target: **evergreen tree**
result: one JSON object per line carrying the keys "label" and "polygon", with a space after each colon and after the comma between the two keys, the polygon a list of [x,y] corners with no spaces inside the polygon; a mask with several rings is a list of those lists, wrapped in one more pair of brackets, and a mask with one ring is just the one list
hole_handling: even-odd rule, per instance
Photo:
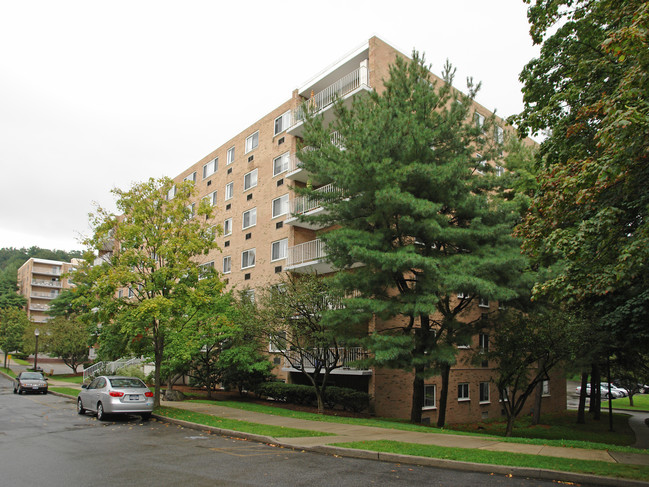
{"label": "evergreen tree", "polygon": [[347,307],[337,311],[339,323],[357,324],[375,318],[376,327],[369,343],[376,365],[414,371],[411,420],[419,423],[424,399],[424,379],[440,373],[442,382],[437,425],[444,425],[450,367],[456,363],[457,343],[464,343],[475,329],[461,314],[482,299],[506,301],[517,297],[517,277],[524,264],[517,241],[511,236],[517,213],[496,191],[503,181],[485,161],[495,159],[500,149],[492,118],[475,117],[472,100],[478,88],[469,80],[469,95],[463,95],[452,87],[454,71],[447,62],[442,83],[432,82],[424,61],[415,51],[411,62],[398,57],[382,92],[355,98],[351,109],[338,102],[335,121],[327,127],[319,116],[307,117],[300,160],[318,184],[332,183],[339,190],[327,193],[316,192],[309,186],[294,191],[321,199],[325,215],[300,217],[332,228],[319,236],[325,244],[329,261],[340,271],[334,278],[344,293],[356,297],[345,300]]}

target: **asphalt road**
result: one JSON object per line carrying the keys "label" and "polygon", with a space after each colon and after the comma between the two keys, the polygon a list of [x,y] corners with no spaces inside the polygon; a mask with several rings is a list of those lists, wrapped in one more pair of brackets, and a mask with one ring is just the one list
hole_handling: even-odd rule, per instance
{"label": "asphalt road", "polygon": [[557,485],[550,482],[425,467],[407,466],[376,461],[342,458],[280,448],[206,433],[156,421],[142,422],[139,417],[114,418],[103,423],[88,415],[78,417],[73,401],[53,395],[13,395],[10,380],[0,376],[0,485],[49,486],[50,487],[86,485],[101,486],[236,486],[386,486],[544,486]]}

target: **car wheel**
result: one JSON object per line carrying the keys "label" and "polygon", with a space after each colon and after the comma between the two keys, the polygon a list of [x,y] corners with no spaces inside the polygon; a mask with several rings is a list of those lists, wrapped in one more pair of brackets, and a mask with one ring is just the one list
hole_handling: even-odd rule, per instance
{"label": "car wheel", "polygon": [[19,392],[17,390],[14,386],[13,391],[13,393],[16,394]]}
{"label": "car wheel", "polygon": [[80,415],[86,414],[85,413],[86,410],[83,407],[82,400],[79,398],[78,397],[77,404],[77,413]]}
{"label": "car wheel", "polygon": [[151,413],[145,413],[141,414],[142,421],[148,421],[151,417]]}
{"label": "car wheel", "polygon": [[104,421],[106,418],[106,414],[105,414],[103,406],[101,402],[97,404],[97,419],[100,421]]}

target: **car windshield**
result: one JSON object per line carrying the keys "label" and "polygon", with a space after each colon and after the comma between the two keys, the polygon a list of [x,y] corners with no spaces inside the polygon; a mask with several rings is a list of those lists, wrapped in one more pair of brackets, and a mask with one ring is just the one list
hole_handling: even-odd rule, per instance
{"label": "car windshield", "polygon": [[119,388],[145,388],[146,386],[140,379],[134,378],[116,378],[112,379],[109,379],[112,387]]}
{"label": "car windshield", "polygon": [[25,373],[21,374],[20,378],[23,379],[39,380],[43,380],[43,376],[41,373],[37,373],[31,372],[33,373]]}

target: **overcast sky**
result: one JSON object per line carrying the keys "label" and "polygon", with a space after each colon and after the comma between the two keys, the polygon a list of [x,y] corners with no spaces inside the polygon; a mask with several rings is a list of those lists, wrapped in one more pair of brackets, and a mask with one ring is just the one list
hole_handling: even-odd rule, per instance
{"label": "overcast sky", "polygon": [[437,75],[447,58],[458,68],[457,88],[463,88],[468,74],[483,82],[477,101],[505,117],[523,108],[518,75],[524,65],[539,52],[529,39],[525,5],[522,0],[320,1],[141,1],[0,0],[0,247],[39,247],[65,250],[82,249],[78,235],[89,235],[88,215],[95,202],[113,209],[112,187],[126,188],[150,177],[175,176],[289,98],[294,89],[375,35],[409,55],[414,48],[423,53]]}

